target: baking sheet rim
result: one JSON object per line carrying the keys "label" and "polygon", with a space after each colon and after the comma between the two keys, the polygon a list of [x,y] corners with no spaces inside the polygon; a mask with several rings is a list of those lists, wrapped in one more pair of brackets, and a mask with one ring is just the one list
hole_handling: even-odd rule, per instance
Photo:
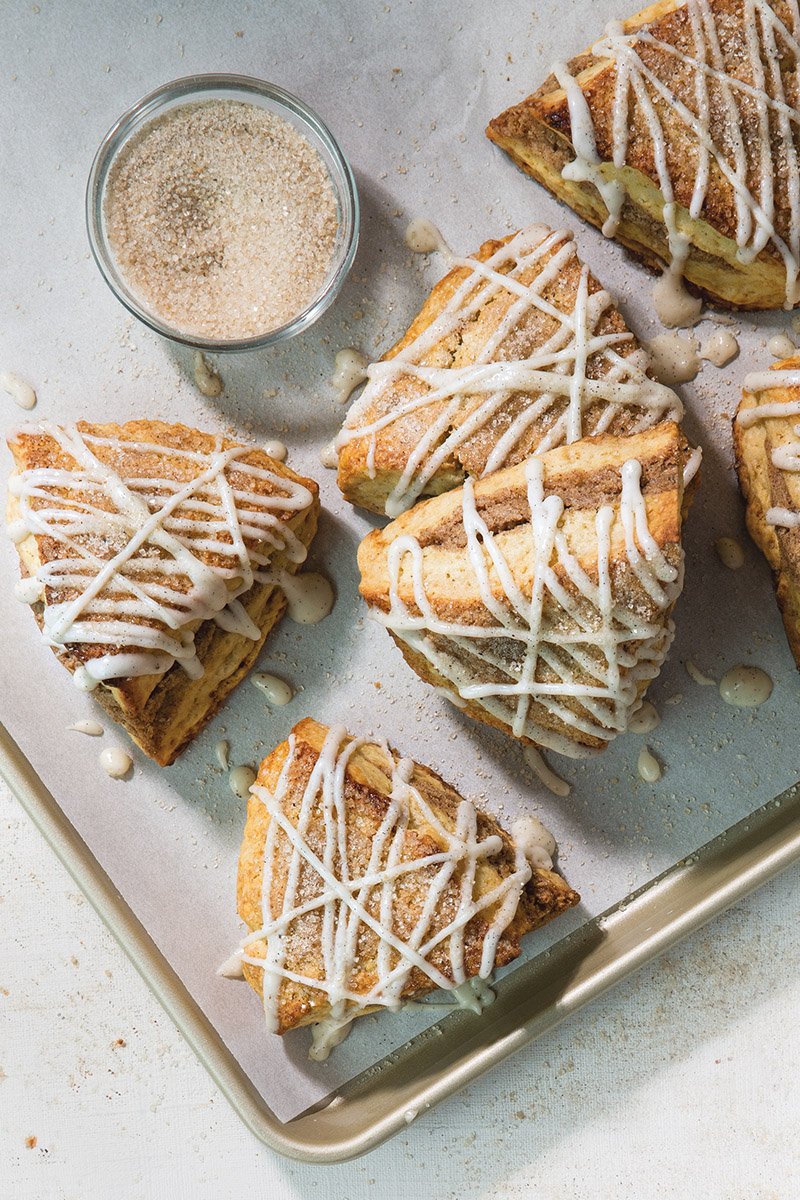
{"label": "baking sheet rim", "polygon": [[[800,784],[795,785],[599,916],[592,919],[505,978],[494,1005],[480,1017],[455,1011],[343,1086],[317,1106],[284,1124],[275,1117],[207,1018],[2,724],[0,724],[0,774],[244,1123],[263,1144],[289,1157],[320,1164],[338,1162],[364,1154],[403,1128],[420,1115],[541,1034],[800,859]],[[433,1049],[439,1062],[430,1062]]]}

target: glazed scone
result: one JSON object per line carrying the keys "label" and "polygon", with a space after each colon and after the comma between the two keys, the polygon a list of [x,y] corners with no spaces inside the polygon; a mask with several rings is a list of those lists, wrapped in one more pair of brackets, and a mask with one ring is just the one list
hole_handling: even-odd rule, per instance
{"label": "glazed scone", "polygon": [[745,377],[745,389],[733,424],[737,471],[741,488],[746,501],[746,515],[748,530],[772,568],[777,598],[792,654],[800,667],[800,356],[775,364],[771,370]]}
{"label": "glazed scone", "polygon": [[486,133],[522,168],[583,217],[617,239],[654,268],[670,263],[673,281],[683,276],[711,301],[727,307],[767,309],[798,304],[800,209],[795,199],[800,101],[796,8],[784,0],[772,0],[749,8],[743,0],[660,0],[624,22],[612,23],[587,52],[556,66],[538,90],[491,121]]}
{"label": "glazed scone", "polygon": [[300,1026],[313,1025],[313,1057],[322,1058],[343,1036],[353,1018],[378,1009],[397,1009],[402,1001],[439,988],[455,989],[517,958],[522,936],[580,901],[577,895],[556,871],[532,866],[504,830],[428,768],[400,756],[385,743],[353,738],[342,728],[328,728],[307,718],[263,762],[251,793],[238,871],[238,912],[250,931],[242,947],[242,970],[247,981],[262,996],[269,1030],[281,1034]]}
{"label": "glazed scone", "polygon": [[337,442],[339,487],[350,502],[393,517],[409,508],[420,497],[439,494],[460,485],[467,476],[478,477],[586,435],[603,432],[632,434],[668,418],[678,421],[683,410],[676,394],[649,376],[650,359],[631,333],[610,296],[579,259],[571,234],[536,225],[501,240],[486,241],[471,259],[454,260],[401,340],[377,363],[370,365],[367,387],[351,408]]}
{"label": "glazed scone", "polygon": [[16,465],[9,482],[8,529],[17,545],[22,571],[17,593],[31,604],[45,639],[82,689],[92,690],[99,703],[155,762],[168,766],[205,725],[250,668],[287,604],[280,582],[302,562],[317,527],[318,487],[256,448],[179,425],[143,420],[120,425],[80,423],[69,428],[46,424],[24,428],[8,442]]}
{"label": "glazed scone", "polygon": [[602,748],[627,726],[650,681],[656,676],[673,637],[671,612],[682,586],[683,558],[681,539],[685,467],[688,448],[676,424],[664,423],[635,436],[586,438],[421,503],[382,530],[371,531],[358,550],[362,594],[375,618],[389,630],[410,666],[426,681],[451,693],[469,715],[531,743],[575,757]]}

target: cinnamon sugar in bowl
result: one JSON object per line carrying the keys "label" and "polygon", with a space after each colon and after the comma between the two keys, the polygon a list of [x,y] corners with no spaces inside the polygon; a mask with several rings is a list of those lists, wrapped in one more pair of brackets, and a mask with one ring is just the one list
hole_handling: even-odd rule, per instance
{"label": "cinnamon sugar in bowl", "polygon": [[358,198],[351,169],[329,129],[303,102],[268,83],[241,76],[205,75],[173,81],[144,98],[126,112],[104,138],[92,167],[87,190],[87,225],[92,251],[105,280],[129,311],[160,334],[213,352],[265,347],[307,329],[335,299],[356,254],[359,221]]}

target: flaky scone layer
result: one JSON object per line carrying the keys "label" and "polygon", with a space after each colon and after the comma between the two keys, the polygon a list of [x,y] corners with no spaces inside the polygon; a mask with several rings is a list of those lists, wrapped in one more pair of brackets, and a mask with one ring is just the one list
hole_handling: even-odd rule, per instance
{"label": "flaky scone layer", "polygon": [[[597,32],[596,45],[566,65],[589,109],[597,158],[596,180],[566,169],[581,155],[582,133],[576,128],[563,78],[552,73],[535,92],[491,121],[486,134],[521,167],[587,220],[602,228],[610,211],[597,186],[618,185],[625,198],[613,236],[655,269],[672,260],[664,209],[669,199],[675,202],[675,227],[690,243],[682,274],[704,295],[722,306],[749,309],[777,308],[797,301],[792,277],[797,270],[796,223],[791,197],[798,148],[797,125],[782,109],[797,113],[800,103],[795,50],[779,29],[793,30],[792,5],[776,0],[765,17],[747,11],[742,0],[710,0],[701,7],[679,0],[661,0],[621,23],[622,44],[630,44],[635,56],[624,55],[623,71],[631,62],[640,91],[620,78],[620,64],[613,55],[614,41]],[[669,193],[658,168],[662,148]],[[618,85],[625,91],[624,111],[617,93]]]}
{"label": "flaky scone layer", "polygon": [[649,377],[649,358],[631,333],[607,292],[579,259],[571,233],[533,226],[503,239],[486,241],[470,259],[457,259],[435,287],[404,336],[370,369],[367,387],[353,406],[338,439],[338,485],[352,503],[395,517],[420,497],[441,494],[471,476],[476,478],[558,445],[595,432],[634,433],[667,418],[678,419],[682,408],[676,395]]}
{"label": "flaky scone layer", "polygon": [[602,747],[621,729],[659,667],[672,637],[670,614],[682,582],[681,532],[686,445],[676,424],[665,423],[636,436],[587,438],[420,504],[382,530],[372,531],[360,545],[361,594],[380,622],[388,628],[410,665],[422,678],[452,694],[469,715],[529,741],[573,755]]}
{"label": "flaky scone layer", "polygon": [[[265,956],[280,974],[270,976],[267,1005],[276,1033],[321,1022],[331,1016],[331,963],[326,963],[324,921],[341,922],[343,912],[312,862],[326,860],[339,878],[343,873],[341,850],[326,858],[327,838],[345,850],[347,878],[378,877],[378,884],[358,894],[375,927],[359,923],[355,953],[345,957],[348,971],[337,987],[354,997],[343,1006],[348,1019],[381,1006],[380,981],[403,963],[396,950],[387,949],[386,935],[407,941],[420,921],[425,934],[418,946],[432,940],[454,920],[461,904],[466,861],[459,859],[431,914],[423,915],[433,887],[439,885],[443,857],[466,801],[431,769],[393,754],[386,746],[366,741],[354,747],[350,736],[306,719],[263,761],[249,806],[238,872],[238,910],[253,935],[265,927],[265,903],[273,915],[304,907],[284,928],[279,953],[262,937],[245,944],[244,976],[263,999]],[[522,936],[578,902],[579,897],[556,872],[534,867],[527,882],[512,894],[515,904],[500,935],[493,961],[499,967],[518,956]],[[478,904],[515,875],[519,859],[509,835],[487,813],[476,812],[476,837],[496,839],[497,851],[479,858],[470,894]],[[343,769],[339,809],[327,810],[336,825],[326,824],[324,800],[311,780],[333,738]],[[487,933],[501,901],[484,908],[464,926],[463,967],[467,979],[481,968]],[[393,860],[419,865],[398,876],[389,912],[381,904],[381,872],[386,872],[391,844]],[[412,965],[397,992],[397,1000],[426,993],[435,986],[428,974]],[[376,860],[375,847],[398,802],[398,765],[403,760],[407,765],[401,772],[409,787],[391,837]],[[454,982],[450,939],[445,937],[425,956],[431,967]],[[292,847],[285,829],[291,829],[304,848],[292,869]],[[270,827],[275,819],[267,801],[276,796],[282,822],[280,831]],[[264,894],[265,850],[268,846],[270,883]],[[286,900],[291,869],[297,871],[290,900]],[[310,785],[313,793],[304,810],[302,801]],[[326,918],[325,896],[333,907]],[[377,989],[377,1004],[366,1000]]]}
{"label": "flaky scone layer", "polygon": [[[746,517],[748,530],[772,569],[776,595],[789,644],[796,662],[800,667],[800,526],[780,526],[767,519],[771,510],[783,510],[787,513],[800,513],[800,474],[795,470],[786,470],[772,461],[775,451],[788,451],[793,456],[799,448],[798,423],[800,419],[800,383],[777,385],[771,387],[763,386],[753,392],[745,388],[733,425],[736,465],[741,489],[746,502]],[[772,371],[800,373],[800,356],[773,364]],[[767,406],[774,415],[746,424],[759,409]]]}
{"label": "flaky scone layer", "polygon": [[[182,488],[188,488],[214,454],[236,451],[240,443],[178,425],[140,419],[121,425],[78,422],[73,450],[54,427],[26,427],[8,441],[16,466],[9,484],[8,521],[25,526],[17,546],[24,579],[45,573],[47,582],[32,607],[40,627],[46,628],[48,615],[75,602],[97,574],[113,560],[122,563],[139,595],[146,588],[163,603],[165,595],[174,595],[176,608],[190,596],[191,583],[179,569],[164,575],[164,565],[173,566],[166,552],[146,539],[134,553],[126,553],[136,521],[119,519],[113,479],[121,480],[121,498],[147,496],[151,514]],[[255,660],[267,636],[286,608],[285,596],[274,581],[257,581],[238,599],[251,623],[248,635],[210,619],[187,618],[174,637],[192,637],[199,667],[191,679],[176,661],[166,671],[114,676],[99,681],[94,694],[100,704],[156,762],[168,766],[211,718]],[[213,502],[207,491],[188,499],[167,519],[191,548],[190,568],[198,572],[229,563],[233,547],[232,518],[222,519],[235,505],[244,553],[257,555],[275,577],[297,570],[296,546],[308,546],[314,536],[319,508],[317,485],[269,458],[261,449],[245,449],[226,469],[224,494]],[[76,635],[53,649],[60,661],[73,673],[108,655],[140,657],[141,647],[94,634],[83,639],[78,625]],[[120,573],[107,583],[107,615],[99,601],[84,619],[85,632],[117,628],[115,611],[125,612],[127,582]],[[157,637],[173,633],[163,625],[161,610],[155,605],[124,627],[137,623]],[[83,564],[80,575],[58,566],[67,553]],[[241,580],[234,569],[226,572],[225,587],[235,596]],[[264,536],[258,523],[268,502],[272,525]],[[59,538],[70,513],[75,518],[67,543]],[[95,459],[78,462],[82,438]],[[25,493],[26,517],[19,490],[29,478],[36,481]],[[283,486],[296,502],[280,506]],[[286,546],[273,536],[285,528]],[[46,523],[40,530],[35,524],[38,513]],[[99,471],[112,472],[101,485]]]}

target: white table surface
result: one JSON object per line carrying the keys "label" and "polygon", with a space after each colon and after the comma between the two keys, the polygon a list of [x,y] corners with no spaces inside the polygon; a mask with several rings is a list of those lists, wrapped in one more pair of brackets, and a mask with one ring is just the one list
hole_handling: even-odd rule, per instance
{"label": "white table surface", "polygon": [[[800,870],[792,871],[475,1085],[365,1159],[336,1167],[315,1168],[282,1160],[261,1146],[241,1124],[18,806],[0,785],[0,1200],[257,1199],[395,1197],[536,1197],[556,1199],[686,1197],[796,1200],[800,1193],[800,1092],[800,939],[797,934]],[[30,89],[31,103],[53,105],[52,87],[76,69],[88,73],[95,107],[115,112],[169,73],[221,69],[278,75],[278,81],[299,87],[285,58],[278,63],[272,43],[276,25],[291,24],[292,4],[130,2],[124,6],[6,0],[1,9],[9,39],[0,68],[5,86]],[[309,32],[304,30],[295,58],[302,64]],[[335,70],[335,47],[328,47],[331,71]],[[322,63],[325,48],[309,55]],[[507,20],[509,45],[516,34]]]}
{"label": "white table surface", "polygon": [[800,868],[794,868],[619,987],[361,1160],[327,1168],[287,1162],[260,1145],[243,1126],[13,798],[0,784],[0,1195],[7,1200],[221,1200],[241,1196],[253,1200],[332,1200],[508,1197],[544,1200],[650,1200],[658,1197],[715,1200],[795,1200],[800,1193],[800,1025]]}

